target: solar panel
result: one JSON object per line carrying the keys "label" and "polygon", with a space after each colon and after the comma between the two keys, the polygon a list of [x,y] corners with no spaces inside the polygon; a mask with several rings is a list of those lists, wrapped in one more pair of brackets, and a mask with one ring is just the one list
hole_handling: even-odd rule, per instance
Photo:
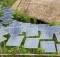
{"label": "solar panel", "polygon": [[50,30],[45,30],[41,31],[40,39],[53,39],[53,32]]}
{"label": "solar panel", "polygon": [[7,27],[3,30],[9,33],[9,27]]}
{"label": "solar panel", "polygon": [[0,35],[3,35],[8,34],[6,31],[5,32],[3,28],[1,28],[0,31]]}
{"label": "solar panel", "polygon": [[49,27],[49,30],[51,30],[55,33],[60,31],[60,26],[59,25],[57,26],[53,26]]}
{"label": "solar panel", "polygon": [[57,51],[60,52],[60,44],[56,44],[57,48]]}
{"label": "solar panel", "polygon": [[9,12],[15,12],[13,10],[6,8],[7,9],[2,9],[2,10],[4,13]]}
{"label": "solar panel", "polygon": [[10,27],[9,29],[9,33],[12,34],[21,34],[21,28],[19,27]]}
{"label": "solar panel", "polygon": [[3,22],[5,24],[9,24],[13,22],[14,20],[10,18],[6,19],[4,19]]}
{"label": "solar panel", "polygon": [[0,28],[2,28],[2,24],[0,24]]}
{"label": "solar panel", "polygon": [[26,34],[27,38],[29,36],[38,36],[38,28],[36,27],[28,27],[26,30]]}
{"label": "solar panel", "polygon": [[22,23],[23,22],[14,21],[13,23],[8,26],[11,27],[16,27],[21,25]]}
{"label": "solar panel", "polygon": [[30,26],[30,23],[23,23],[20,25],[21,29],[22,32],[26,32],[27,27]]}
{"label": "solar panel", "polygon": [[20,46],[22,41],[24,37],[25,36],[11,36],[8,41],[7,40],[6,46]]}
{"label": "solar panel", "polygon": [[60,33],[55,33],[56,37],[58,42],[60,42]]}
{"label": "solar panel", "polygon": [[0,18],[0,20],[4,21],[5,20],[10,19],[8,18],[13,18],[13,16],[4,16]]}
{"label": "solar panel", "polygon": [[42,47],[45,51],[46,52],[56,52],[55,45],[54,41],[41,41],[40,43],[41,49]]}
{"label": "solar panel", "polygon": [[7,39],[1,35],[0,36],[0,43],[5,40]]}
{"label": "solar panel", "polygon": [[11,15],[15,12],[12,11],[8,11],[10,12],[5,12],[4,15]]}
{"label": "solar panel", "polygon": [[50,27],[49,26],[48,24],[40,24],[39,23],[38,28],[39,31],[46,30]]}
{"label": "solar panel", "polygon": [[24,46],[26,48],[38,48],[39,40],[39,38],[26,38],[26,40]]}

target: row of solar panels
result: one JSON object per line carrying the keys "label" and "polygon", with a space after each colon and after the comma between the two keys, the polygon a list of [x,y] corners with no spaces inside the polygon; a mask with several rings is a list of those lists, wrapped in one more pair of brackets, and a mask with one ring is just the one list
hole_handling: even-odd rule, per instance
{"label": "row of solar panels", "polygon": [[[40,48],[42,48],[46,51],[44,52],[56,52],[56,48],[57,47],[57,51],[60,52],[60,44],[56,44],[56,47],[55,48],[55,44],[54,41],[40,41]],[[6,46],[20,46],[24,37],[25,36],[11,36],[8,41],[7,40]],[[34,48],[32,49],[37,48],[38,48],[39,42],[39,38],[26,38],[24,45],[25,48]],[[2,35],[0,38],[0,41],[6,40],[6,38],[2,38]]]}
{"label": "row of solar panels", "polygon": [[0,20],[4,21],[1,23],[3,24],[8,24],[13,23],[14,20],[12,18],[14,17],[12,15],[14,14],[14,10],[13,12],[10,8],[5,8],[7,9],[0,9],[3,11],[3,15],[4,16],[0,17]]}
{"label": "row of solar panels", "polygon": [[[12,25],[10,24],[10,26],[6,28],[2,28],[2,29],[0,29],[1,32],[0,32],[0,35],[4,35],[4,34],[7,34],[10,33],[11,36],[13,34],[13,35],[16,35],[16,34],[21,34],[22,32],[26,32],[26,37],[29,37],[29,36],[38,36],[38,31],[41,31],[40,39],[49,39],[50,40],[51,39],[52,40],[53,39],[53,34],[54,34],[53,30],[46,30],[45,27],[47,24],[40,24],[41,25],[39,29],[38,28],[38,27],[33,25],[32,27],[29,23],[27,24],[27,23],[22,23],[22,25],[19,26]],[[58,42],[60,42],[60,38],[59,38],[60,37],[60,33],[58,32],[55,33]],[[45,25],[45,26],[42,26],[42,25]],[[58,26],[57,29],[58,29]],[[29,25],[28,25],[29,24]],[[55,27],[55,26],[54,27]],[[60,26],[59,26],[60,27]]]}
{"label": "row of solar panels", "polygon": [[[50,40],[50,39],[53,39],[53,35],[55,33],[58,42],[60,42],[60,38],[59,37],[60,37],[60,33],[57,32],[60,32],[60,26],[50,26],[48,24],[30,24],[30,23],[22,23],[22,22],[14,21],[12,18],[14,17],[12,15],[14,12],[9,9],[3,9],[3,12],[4,12],[4,16],[1,17],[0,20],[2,20],[3,21],[3,24],[10,24],[10,25],[7,27],[8,28],[0,29],[1,32],[0,32],[0,35],[4,35],[10,33],[11,35],[14,35],[14,34],[20,34],[21,32],[26,32],[26,35],[28,37],[28,36],[38,36],[38,31],[41,31],[41,35],[40,38],[26,38],[25,43],[24,43],[25,48],[38,48],[39,41],[40,39],[49,39]],[[55,45],[54,41],[42,41],[42,42],[40,42],[41,48],[45,49],[46,52],[56,52]],[[24,36],[11,36],[8,41],[7,41],[6,46],[20,46]],[[7,39],[2,36],[0,37],[0,42],[1,42]],[[58,44],[56,45],[57,46],[57,50],[60,51],[60,44]],[[11,24],[10,23],[11,23]]]}

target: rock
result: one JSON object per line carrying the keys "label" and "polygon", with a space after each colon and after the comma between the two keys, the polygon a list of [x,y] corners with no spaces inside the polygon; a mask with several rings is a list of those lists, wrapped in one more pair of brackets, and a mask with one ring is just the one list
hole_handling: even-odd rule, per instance
{"label": "rock", "polygon": [[16,9],[27,14],[32,17],[38,17],[36,18],[45,22],[51,22],[53,20],[59,23],[60,23],[60,0],[18,0],[13,4],[12,9],[15,9],[16,11]]}

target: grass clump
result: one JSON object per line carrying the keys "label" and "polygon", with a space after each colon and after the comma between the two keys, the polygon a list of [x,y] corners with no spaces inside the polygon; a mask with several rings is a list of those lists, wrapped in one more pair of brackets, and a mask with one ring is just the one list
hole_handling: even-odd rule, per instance
{"label": "grass clump", "polygon": [[2,6],[3,7],[8,7],[12,5],[16,0],[1,0],[0,3]]}
{"label": "grass clump", "polygon": [[3,13],[1,9],[0,12],[0,17],[3,16]]}
{"label": "grass clump", "polygon": [[57,24],[59,23],[54,20],[50,22],[51,27],[52,26],[54,26],[59,25]]}
{"label": "grass clump", "polygon": [[28,14],[22,13],[21,12],[16,10],[15,13],[16,14],[13,14],[15,20],[21,21],[24,22],[30,22],[30,16],[26,15]]}

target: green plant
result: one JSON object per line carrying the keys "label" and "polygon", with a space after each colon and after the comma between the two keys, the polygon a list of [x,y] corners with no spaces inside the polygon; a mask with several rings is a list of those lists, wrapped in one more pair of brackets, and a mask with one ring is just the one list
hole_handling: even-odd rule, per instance
{"label": "green plant", "polygon": [[14,15],[13,13],[14,19],[15,19],[19,21],[26,22],[30,22],[30,16],[26,15],[28,14],[22,13],[21,12],[16,10],[15,13]]}
{"label": "green plant", "polygon": [[38,48],[36,52],[39,54],[41,53],[45,53],[45,50],[41,48]]}
{"label": "green plant", "polygon": [[32,53],[30,52],[31,51],[27,49],[22,45],[19,50],[20,50],[20,53],[25,54],[27,53],[28,54]]}
{"label": "green plant", "polygon": [[33,17],[34,23],[35,25],[37,22],[37,18],[35,17]]}
{"label": "green plant", "polygon": [[3,13],[1,9],[0,12],[0,17],[3,16]]}
{"label": "green plant", "polygon": [[3,7],[8,7],[12,5],[16,0],[1,0],[0,3],[2,6]]}
{"label": "green plant", "polygon": [[59,23],[54,20],[50,22],[51,27],[52,26],[54,26],[59,25],[57,24]]}

